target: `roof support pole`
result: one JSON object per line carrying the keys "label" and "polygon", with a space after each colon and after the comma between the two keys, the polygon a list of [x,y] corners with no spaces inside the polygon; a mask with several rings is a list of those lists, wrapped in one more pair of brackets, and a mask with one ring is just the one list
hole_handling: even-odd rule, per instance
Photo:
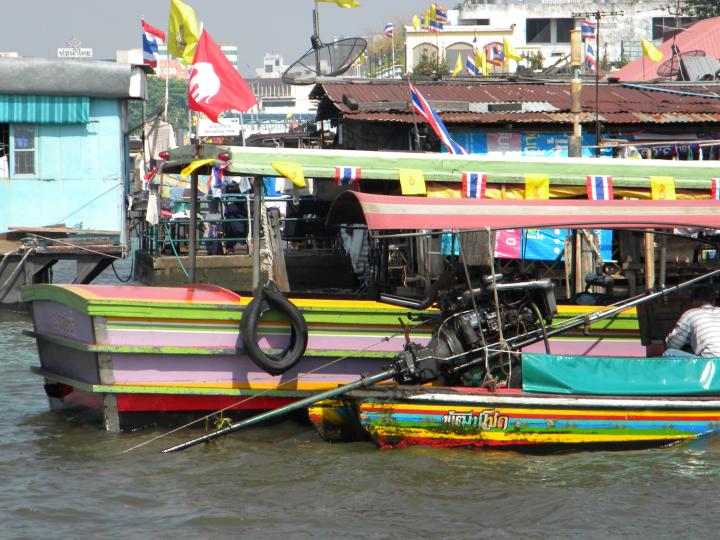
{"label": "roof support pole", "polygon": [[582,95],[582,82],[580,78],[580,72],[582,52],[581,41],[580,19],[576,18],[574,21],[574,27],[571,31],[571,63],[572,71],[570,109],[573,116],[573,134],[569,137],[568,144],[568,157],[581,157],[582,153],[582,137],[580,119],[580,114],[582,110],[581,93]]}

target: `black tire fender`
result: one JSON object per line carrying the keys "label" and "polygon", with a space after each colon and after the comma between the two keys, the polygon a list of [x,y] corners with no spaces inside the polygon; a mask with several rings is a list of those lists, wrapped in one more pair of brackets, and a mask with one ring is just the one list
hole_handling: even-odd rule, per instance
{"label": "black tire fender", "polygon": [[[308,330],[306,322],[300,310],[281,294],[270,288],[264,287],[254,299],[249,303],[244,312],[240,324],[244,350],[260,368],[273,375],[280,375],[294,366],[303,356],[307,346],[308,336]],[[264,352],[258,345],[257,327],[260,320],[265,313],[271,310],[281,311],[288,318],[291,328],[290,344],[282,351],[275,355]]]}

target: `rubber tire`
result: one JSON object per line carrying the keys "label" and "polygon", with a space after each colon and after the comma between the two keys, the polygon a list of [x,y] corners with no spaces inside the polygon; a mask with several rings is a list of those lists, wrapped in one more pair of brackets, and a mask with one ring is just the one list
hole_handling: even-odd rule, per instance
{"label": "rubber tire", "polygon": [[[257,365],[268,373],[274,375],[279,375],[285,372],[297,364],[304,354],[307,346],[308,336],[308,328],[303,316],[299,309],[290,302],[281,294],[269,288],[263,288],[258,296],[249,303],[243,314],[241,321],[241,332],[244,350]],[[289,346],[277,355],[266,354],[258,345],[257,328],[258,322],[266,312],[273,309],[284,313],[287,317],[291,326],[291,338]]]}

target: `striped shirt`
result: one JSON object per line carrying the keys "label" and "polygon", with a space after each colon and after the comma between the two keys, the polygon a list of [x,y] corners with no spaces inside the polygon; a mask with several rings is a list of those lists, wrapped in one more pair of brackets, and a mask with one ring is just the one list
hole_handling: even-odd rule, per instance
{"label": "striped shirt", "polygon": [[696,355],[703,357],[720,357],[720,308],[707,304],[701,307],[687,310],[680,318],[675,327],[665,339],[667,348],[681,349],[685,345],[689,344]]}

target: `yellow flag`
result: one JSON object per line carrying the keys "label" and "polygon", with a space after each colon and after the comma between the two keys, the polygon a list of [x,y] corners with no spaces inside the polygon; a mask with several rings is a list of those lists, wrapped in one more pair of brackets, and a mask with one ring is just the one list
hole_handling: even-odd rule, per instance
{"label": "yellow flag", "polygon": [[475,55],[475,63],[476,67],[483,76],[488,76],[488,67],[487,58],[485,52],[481,50],[476,50]]}
{"label": "yellow flag", "polygon": [[655,62],[660,62],[663,58],[663,53],[659,50],[649,41],[642,37],[642,47],[643,55],[649,59]]}
{"label": "yellow flag", "polygon": [[189,176],[192,172],[201,167],[205,165],[212,164],[216,162],[216,158],[208,158],[204,159],[196,160],[192,162],[181,171],[181,176],[185,177]]}
{"label": "yellow flag", "polygon": [[519,62],[524,59],[518,55],[511,43],[506,39],[508,38],[503,38],[504,57],[507,61],[507,59],[512,59]]}
{"label": "yellow flag", "polygon": [[399,168],[398,171],[401,188],[401,193],[404,195],[426,195],[426,188],[422,170],[418,169],[407,169]]}
{"label": "yellow flag", "polygon": [[463,70],[462,60],[462,56],[459,52],[457,59],[456,64],[452,73],[453,77],[457,77],[459,73]]}
{"label": "yellow flag", "polygon": [[525,174],[525,199],[533,199],[546,200],[550,198],[549,176],[544,174]]}
{"label": "yellow flag", "polygon": [[337,5],[342,8],[352,8],[359,7],[360,3],[355,0],[315,0],[318,2],[333,3]]}
{"label": "yellow flag", "polygon": [[411,23],[414,29],[417,30],[420,28],[421,24],[421,18],[416,15],[414,15]]}
{"label": "yellow flag", "polygon": [[670,176],[650,176],[651,198],[654,200],[674,200],[676,199],[674,178]]}
{"label": "yellow flag", "polygon": [[289,179],[296,187],[305,187],[306,184],[301,164],[289,162],[272,162],[271,164],[274,169],[283,176]]}
{"label": "yellow flag", "polygon": [[184,3],[179,0],[170,0],[170,10],[167,48],[169,54],[175,57],[183,59],[186,64],[192,64],[199,37],[199,30],[197,20],[193,8]]}

